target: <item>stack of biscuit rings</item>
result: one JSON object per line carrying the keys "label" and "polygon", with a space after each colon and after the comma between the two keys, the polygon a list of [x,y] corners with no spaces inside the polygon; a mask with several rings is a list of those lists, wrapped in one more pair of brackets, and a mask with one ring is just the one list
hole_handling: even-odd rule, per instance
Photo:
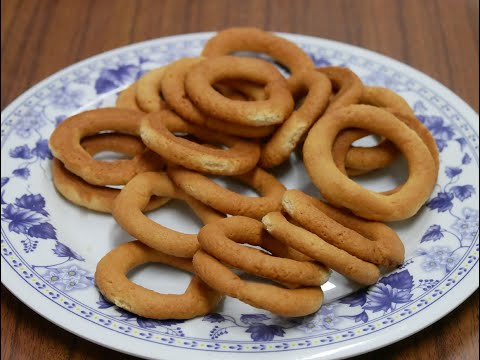
{"label": "stack of biscuit rings", "polygon": [[[202,249],[195,253],[193,260],[193,264],[196,274],[211,287],[222,293],[236,298],[253,306],[267,310],[282,316],[302,316],[317,311],[323,302],[323,292],[319,286],[327,280],[330,272],[322,266],[314,263],[274,257],[253,249],[236,244],[236,242],[248,243],[261,246],[264,235],[264,230],[262,224],[256,220],[244,217],[236,216],[213,223],[202,228],[198,236]],[[307,285],[288,289],[274,285],[250,282],[243,280],[228,268],[225,264],[280,282]]]}
{"label": "stack of biscuit rings", "polygon": [[[186,92],[184,84],[186,75],[191,68],[205,59],[201,58],[183,58],[169,65],[168,70],[162,82],[161,91],[166,101],[169,105],[171,109],[184,119],[195,124],[199,125],[225,133],[250,138],[255,138],[268,136],[275,130],[275,126],[271,125],[256,127],[228,122],[206,115],[193,105]],[[233,88],[226,85],[218,84],[214,84],[214,89],[235,89],[236,83]],[[247,97],[251,92],[252,87],[245,89],[246,85],[244,84],[240,93],[245,93]],[[239,99],[229,97],[234,101]],[[224,90],[222,95],[225,95],[226,90]]]}
{"label": "stack of biscuit rings", "polygon": [[66,119],[55,129],[50,138],[49,145],[53,155],[63,163],[68,170],[93,185],[124,185],[137,174],[147,171],[161,170],[164,164],[159,155],[147,148],[139,154],[135,155],[132,159],[107,162],[94,160],[91,156],[80,144],[83,138],[108,130],[138,136],[141,121],[145,114],[134,110],[114,108],[104,108],[83,112]]}
{"label": "stack of biscuit rings", "polygon": [[165,173],[153,172],[146,172],[136,176],[125,186],[117,197],[114,204],[113,215],[118,224],[128,233],[152,248],[167,254],[179,257],[192,257],[199,247],[196,235],[181,233],[164,227],[145,216],[142,212],[152,195],[182,200],[186,202],[195,213],[205,224],[216,221],[223,218],[223,215],[219,213],[186,194],[177,187],[172,182]]}
{"label": "stack of biscuit rings", "polygon": [[[64,120],[54,131],[48,143],[55,158],[52,165],[53,181],[58,192],[74,204],[99,212],[111,213],[116,223],[135,239],[112,250],[99,262],[95,276],[97,286],[106,299],[137,315],[157,319],[188,319],[212,312],[225,295],[281,316],[305,316],[319,310],[324,298],[321,286],[328,280],[332,270],[361,285],[374,285],[382,273],[403,264],[405,251],[402,241],[393,230],[379,221],[398,221],[412,217],[427,200],[433,190],[439,170],[439,154],[434,138],[402,97],[385,88],[364,85],[354,71],[338,66],[316,67],[309,55],[287,39],[254,28],[233,28],[220,32],[207,42],[199,57],[183,58],[149,71],[119,94],[115,107],[86,111]],[[193,273],[193,279],[183,295],[161,294],[135,284],[126,277],[130,269],[147,262],[159,262]],[[184,200],[204,224],[197,234],[185,234],[166,227],[148,218],[143,212],[159,208],[171,199]],[[388,166],[400,153],[407,158],[409,176],[404,184],[383,193],[367,190],[349,178]],[[273,175],[289,168],[288,160],[294,151],[302,151],[305,169],[326,202],[294,189],[289,190]],[[241,195],[219,185],[211,179],[211,175],[230,176],[252,188],[260,195],[256,198]],[[101,161],[95,155],[105,150],[126,154],[130,159]],[[379,145],[368,148],[353,143],[372,134],[380,137]],[[254,52],[269,55],[270,60],[242,56],[239,52]],[[274,64],[283,66],[290,74],[288,78]],[[283,167],[272,173],[265,171],[286,163]],[[262,278],[264,282],[249,281],[253,275]],[[249,274],[240,277],[236,270]]]}
{"label": "stack of biscuit rings", "polygon": [[[436,182],[438,172],[432,153],[416,132],[389,112],[380,108],[368,105],[350,105],[325,115],[312,127],[304,144],[303,153],[304,164],[313,182],[327,201],[338,207],[344,207],[351,210],[356,215],[370,220],[387,221],[396,221],[406,219],[414,215],[426,201],[430,195]],[[339,170],[333,159],[332,150],[335,139],[341,130],[354,127],[364,129],[385,137],[394,143],[406,157],[408,162],[409,175],[408,179],[398,191],[391,194],[380,194],[366,189],[351,180]]]}
{"label": "stack of biscuit rings", "polygon": [[[113,209],[114,201],[121,190],[108,187],[92,185],[72,173],[65,168],[61,161],[55,158],[52,165],[52,171],[53,181],[56,188],[65,198],[75,204],[95,211],[102,212],[111,213]],[[138,137],[129,135],[110,133],[105,133],[88,137],[82,140],[81,145],[92,156],[103,151],[113,151],[133,156],[141,153],[145,150],[145,146]],[[158,208],[167,202],[169,198],[152,197],[146,206],[144,211],[149,211]]]}
{"label": "stack of biscuit rings", "polygon": [[[289,116],[294,107],[292,95],[288,89],[287,82],[274,66],[260,59],[229,56],[213,57],[207,61],[202,61],[192,67],[185,77],[185,90],[192,101],[205,115],[217,118],[221,118],[228,122],[252,126],[256,127],[280,124]],[[221,95],[211,86],[216,83],[227,80],[234,80],[240,78],[251,82],[265,85],[266,100],[256,101],[237,101],[228,99]]]}
{"label": "stack of biscuit rings", "polygon": [[[392,163],[396,159],[398,154],[398,150],[390,141],[383,139],[379,144],[373,147],[359,147],[355,146],[350,148],[345,159],[347,173],[352,176],[364,174],[373,170],[385,167]],[[412,109],[403,98],[387,88],[368,86],[364,86],[362,94],[359,103],[383,108],[387,108],[395,112],[407,115],[413,117],[415,116]],[[336,142],[344,142],[344,137],[356,140],[368,135],[364,130],[346,129],[337,137]]]}

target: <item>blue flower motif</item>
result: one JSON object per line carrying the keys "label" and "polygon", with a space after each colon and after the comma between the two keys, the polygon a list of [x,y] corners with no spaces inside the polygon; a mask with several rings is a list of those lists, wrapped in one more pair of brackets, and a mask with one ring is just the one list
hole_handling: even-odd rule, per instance
{"label": "blue flower motif", "polygon": [[30,171],[28,168],[24,167],[25,168],[21,168],[15,169],[12,173],[13,175],[19,177],[26,179],[30,176]]}
{"label": "blue flower motif", "polygon": [[438,116],[418,115],[419,120],[424,123],[424,124],[430,131],[435,139],[440,152],[447,146],[447,141],[452,140],[455,134],[455,133],[451,126],[444,125],[444,119]]}
{"label": "blue flower motif", "polygon": [[87,283],[83,282],[81,278],[71,278],[69,279],[63,279],[62,282],[64,286],[65,291],[69,291],[79,289],[83,289],[88,287],[90,285]]}
{"label": "blue flower motif", "polygon": [[99,305],[98,309],[104,309],[109,308],[114,306],[114,304],[110,302],[101,294],[100,293],[99,300],[95,303],[98,305]]}
{"label": "blue flower motif", "polygon": [[81,269],[76,266],[72,266],[70,267],[61,269],[62,279],[68,279],[66,280],[77,279],[81,279],[87,273],[86,271]]}
{"label": "blue flower motif", "polygon": [[462,173],[462,169],[457,167],[447,167],[445,171],[447,177],[452,178]]}
{"label": "blue flower motif", "polygon": [[456,220],[452,227],[454,229],[460,234],[461,239],[462,243],[470,243],[474,240],[479,228],[479,214],[478,210],[470,208],[464,208],[462,212],[463,217]]}
{"label": "blue flower motif", "polygon": [[361,322],[365,323],[368,322],[369,318],[367,313],[365,312],[367,311],[362,311],[362,312],[356,315],[350,316],[345,316],[347,315],[342,316],[342,317],[354,320],[357,324],[357,322]]}
{"label": "blue flower motif", "polygon": [[66,257],[70,259],[75,259],[79,261],[84,261],[85,259],[65,245],[60,242],[57,241],[55,245],[55,249],[52,250],[54,254],[60,257]]}
{"label": "blue flower motif", "polygon": [[[467,140],[466,142],[465,138],[456,138],[455,141],[459,142],[460,148],[463,152],[464,147],[467,145]],[[467,153],[466,155],[468,156]]]}
{"label": "blue flower motif", "polygon": [[465,165],[470,164],[472,159],[469,155],[470,154],[466,153],[465,154],[462,159],[462,164]]}
{"label": "blue flower motif", "polygon": [[27,138],[31,137],[32,133],[33,132],[43,127],[47,123],[42,116],[42,114],[33,110],[31,110],[26,113],[17,121],[15,123],[15,129],[17,134],[23,138]]}
{"label": "blue flower motif", "polygon": [[455,186],[451,188],[451,193],[457,198],[462,201],[470,197],[475,193],[475,188],[471,185],[465,185],[461,186]]}
{"label": "blue flower motif", "polygon": [[36,144],[35,148],[32,151],[33,154],[39,158],[44,160],[45,159],[53,159],[53,156],[49,148],[48,144],[48,140],[44,139],[40,139]]}
{"label": "blue flower motif", "polygon": [[382,282],[378,282],[377,284],[370,288],[367,294],[367,301],[363,308],[366,310],[371,310],[374,312],[382,311],[386,312],[394,310],[397,304],[405,303],[409,302],[413,295],[409,290],[405,290],[399,289],[388,284]]}
{"label": "blue flower motif", "polygon": [[124,309],[117,307],[114,309],[121,314],[120,317],[127,320],[132,319],[136,317],[136,315]]}
{"label": "blue flower motif", "polygon": [[27,159],[31,159],[33,156],[28,146],[26,145],[21,145],[23,146],[18,146],[13,149],[11,149],[9,153],[10,157],[15,158]]}
{"label": "blue flower motif", "polygon": [[97,94],[101,94],[113,90],[126,84],[133,83],[137,78],[137,76],[140,70],[137,65],[122,65],[115,69],[106,68],[102,70],[99,77],[95,83],[95,87]]}
{"label": "blue flower motif", "polygon": [[47,281],[53,284],[61,282],[62,280],[61,274],[54,270],[50,270],[52,271],[49,271],[48,275],[46,276],[45,277]]}
{"label": "blue flower motif", "polygon": [[444,237],[444,236],[442,232],[442,228],[438,225],[435,224],[430,226],[422,237],[421,242],[432,241],[436,241]]}
{"label": "blue flower motif", "polygon": [[270,319],[269,317],[263,314],[242,314],[239,320],[245,324],[254,324],[259,323],[266,320]]}
{"label": "blue flower motif", "polygon": [[63,86],[56,90],[51,94],[52,104],[58,108],[67,110],[76,108],[82,105],[84,102],[86,95],[84,90],[79,88],[71,87],[67,86]]}
{"label": "blue flower motif", "polygon": [[19,207],[30,210],[35,211],[45,216],[48,216],[48,212],[44,209],[45,205],[45,201],[42,195],[40,194],[34,194],[36,195],[30,194],[26,194],[19,198],[16,198],[15,203],[18,207]]}
{"label": "blue flower motif", "polygon": [[27,234],[29,228],[39,224],[43,221],[43,217],[36,212],[16,207],[16,206],[10,204],[5,207],[2,215],[2,219],[9,222],[9,230],[18,233]]}
{"label": "blue flower motif", "polygon": [[366,300],[366,294],[365,290],[361,290],[351,295],[345,297],[340,300],[340,303],[345,304],[349,304],[349,307],[362,306],[365,304]]}
{"label": "blue flower motif", "polygon": [[37,225],[33,225],[27,230],[27,234],[33,237],[37,238],[48,239],[52,239],[57,240],[56,233],[55,229],[50,223],[44,222]]}
{"label": "blue flower motif", "polygon": [[420,249],[416,252],[425,256],[424,260],[421,265],[426,272],[430,272],[436,270],[445,270],[447,264],[447,259],[451,257],[452,251],[447,247],[434,247],[425,251]]}
{"label": "blue flower motif", "polygon": [[316,67],[329,66],[333,65],[332,64],[331,62],[324,57],[315,55],[310,55],[310,56]]}
{"label": "blue flower motif", "polygon": [[271,341],[276,336],[283,337],[285,333],[282,327],[275,325],[266,325],[262,323],[256,323],[249,326],[246,332],[251,334],[252,340],[257,341]]}
{"label": "blue flower motif", "polygon": [[405,270],[391,274],[388,276],[384,277],[378,281],[386,285],[390,285],[395,288],[410,291],[413,287],[413,277],[409,272],[408,270]]}
{"label": "blue flower motif", "polygon": [[211,314],[207,314],[202,320],[203,321],[207,321],[211,323],[219,323],[225,321],[225,318],[221,315],[217,313],[209,313]]}
{"label": "blue flower motif", "polygon": [[452,200],[454,197],[454,195],[446,192],[439,192],[436,197],[435,197],[426,203],[426,206],[432,210],[437,209],[438,212],[444,212],[450,210],[453,206]]}
{"label": "blue flower motif", "polygon": [[312,319],[303,323],[299,326],[296,328],[306,333],[311,333],[323,330],[324,328],[322,322],[318,320],[315,318]]}

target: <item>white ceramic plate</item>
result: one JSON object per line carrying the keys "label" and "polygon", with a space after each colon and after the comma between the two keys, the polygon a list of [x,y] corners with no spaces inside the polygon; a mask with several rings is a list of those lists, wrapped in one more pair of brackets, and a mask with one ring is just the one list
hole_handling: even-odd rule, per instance
{"label": "white ceramic plate", "polygon": [[[350,67],[368,84],[389,87],[405,97],[434,136],[441,152],[441,165],[438,183],[428,203],[413,219],[392,225],[406,244],[406,261],[402,267],[384,276],[376,285],[358,291],[354,285],[335,274],[325,287],[326,302],[316,314],[304,318],[282,319],[228,297],[213,314],[188,321],[156,321],[137,317],[114,306],[100,297],[92,279],[96,263],[109,249],[130,239],[109,215],[96,214],[70,204],[57,194],[51,181],[48,139],[56,124],[68,116],[87,109],[112,105],[118,92],[147,71],[181,57],[198,55],[210,32],[164,38],[132,45],[93,57],[61,71],[38,84],[14,101],[2,114],[2,206],[1,268],[3,283],[24,303],[54,323],[77,335],[113,349],[143,357],[164,359],[269,358],[275,353],[275,359],[321,359],[347,357],[376,349],[404,338],[431,324],[454,309],[478,287],[479,216],[478,203],[478,115],[460,99],[442,85],[414,69],[376,53],[340,43],[304,36],[281,34],[297,43],[311,55],[317,65],[341,65]],[[182,292],[189,280],[188,274],[153,265],[136,270],[132,276],[136,282],[160,291]],[[179,230],[195,232],[200,226],[188,213],[183,205],[173,203],[149,215],[161,223]],[[317,194],[295,154],[288,163],[275,171],[287,187],[301,189],[311,194]],[[406,166],[400,162],[387,171],[360,180],[364,185],[380,189],[391,187],[401,181]]]}

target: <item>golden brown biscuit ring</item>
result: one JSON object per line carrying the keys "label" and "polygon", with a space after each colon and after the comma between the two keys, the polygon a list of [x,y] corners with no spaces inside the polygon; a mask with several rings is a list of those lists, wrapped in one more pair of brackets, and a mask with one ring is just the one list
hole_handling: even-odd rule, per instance
{"label": "golden brown biscuit ring", "polygon": [[213,57],[231,54],[237,52],[248,51],[267,54],[280,63],[288,68],[291,73],[294,73],[314,68],[314,64],[311,58],[298,46],[292,42],[286,39],[265,31],[255,28],[230,28],[219,32],[213,37],[207,41],[202,52],[202,56],[209,57]]}
{"label": "golden brown biscuit ring", "polygon": [[[281,123],[289,116],[293,109],[294,103],[285,79],[274,66],[267,62],[259,59],[229,56],[222,56],[205,60],[193,66],[185,77],[185,89],[192,102],[204,113],[215,118],[219,118],[229,122],[252,126],[262,126],[273,125]],[[265,92],[268,100],[258,101],[237,101],[226,98],[213,89],[212,84],[232,79],[241,79],[260,84],[265,84]]]}
{"label": "golden brown biscuit ring", "polygon": [[245,174],[234,177],[256,190],[262,196],[258,197],[251,197],[239,194],[225,188],[219,185],[202,174],[180,167],[170,166],[168,169],[168,174],[177,186],[191,196],[205,204],[223,213],[231,215],[242,215],[257,219],[261,219],[268,212],[280,210],[282,196],[286,189],[284,185],[273,176],[260,168],[256,168]]}
{"label": "golden brown biscuit ring", "polygon": [[127,184],[116,198],[113,211],[113,216],[122,228],[131,235],[154,249],[158,250],[170,255],[181,257],[192,257],[199,247],[196,234],[185,234],[164,227],[145,216],[142,212],[152,195],[182,200],[186,202],[204,224],[221,219],[222,215],[186,194],[174,185],[165,173],[153,172],[147,172],[138,175]]}
{"label": "golden brown biscuit ring", "polygon": [[307,94],[301,106],[291,114],[289,118],[280,126],[267,143],[263,146],[260,161],[260,166],[270,168],[278,165],[287,160],[291,153],[297,146],[317,119],[322,115],[328,105],[329,97],[331,93],[331,83],[327,77],[321,73],[312,70],[295,74],[288,79],[289,88],[296,100],[302,95]]}
{"label": "golden brown biscuit ring", "polygon": [[378,265],[389,267],[397,266],[403,263],[405,250],[402,242],[398,236],[393,230],[383,223],[364,220],[346,212],[332,207],[323,202],[297,190],[288,190],[284,195],[282,202],[284,208],[290,216],[304,228],[331,244],[365,261]]}
{"label": "golden brown biscuit ring", "polygon": [[234,216],[203,226],[198,235],[198,240],[202,249],[223,263],[252,274],[279,282],[304,285],[305,286],[319,286],[325,283],[330,275],[329,270],[322,265],[307,261],[301,261],[269,255],[257,249],[240,245],[242,243],[263,247],[263,239],[271,236],[264,230],[262,222],[246,217],[240,216]]}
{"label": "golden brown biscuit ring", "polygon": [[116,305],[137,315],[154,319],[188,319],[207,314],[212,311],[222,298],[221,294],[212,289],[201,280],[198,276],[194,275],[186,291],[182,294],[161,294],[136,284],[127,278],[126,274],[132,269],[140,265],[150,262],[165,264],[194,274],[191,260],[171,256],[152,249],[138,241],[133,241],[119,246],[108,253],[98,263],[95,274],[95,281],[98,288],[105,297]]}
{"label": "golden brown biscuit ring", "polygon": [[[363,130],[356,130],[354,131],[346,130],[349,131],[348,136],[337,136],[332,152],[333,157],[335,162],[342,173],[352,176],[360,175],[369,171],[353,169],[345,169],[345,160],[348,150],[353,142],[362,137],[370,134]],[[392,109],[385,109],[389,111],[393,114],[400,120],[406,124],[418,134],[428,148],[434,160],[436,171],[438,174],[439,164],[439,152],[435,140],[430,132],[423,123],[418,120],[415,116],[407,114],[403,112],[398,112]],[[394,189],[382,193],[387,194],[394,193],[400,189],[401,185]],[[344,132],[343,130],[340,134]]]}
{"label": "golden brown biscuit ring", "polygon": [[126,183],[137,174],[147,171],[153,171],[162,168],[164,163],[160,157],[152,151],[148,149],[128,160],[102,161],[94,160],[88,152],[79,144],[83,138],[107,130],[138,136],[141,119],[146,115],[141,112],[127,109],[111,108],[103,108],[83,112],[66,119],[55,129],[50,138],[49,145],[53,155],[61,161],[68,170],[93,185],[122,185]]}
{"label": "golden brown biscuit ring", "polygon": [[363,90],[363,84],[359,77],[352,71],[350,69],[338,66],[317,67],[316,71],[322,73],[328,77],[332,85],[333,94],[330,99],[330,102],[326,110],[326,113],[348,105],[359,103]]}
{"label": "golden brown biscuit ring", "polygon": [[164,67],[156,68],[146,73],[137,81],[136,92],[136,101],[141,109],[146,112],[150,112],[159,111],[166,108],[165,100],[163,100],[161,91],[163,78],[167,67],[163,66]]}
{"label": "golden brown biscuit ring", "polygon": [[[56,188],[66,199],[77,205],[96,211],[110,213],[112,212],[114,201],[120,190],[112,188],[92,185],[87,183],[79,177],[68,171],[58,159],[53,158],[52,169],[53,181]],[[96,135],[86,138],[82,141],[82,145],[89,154],[93,155],[106,150],[118,152],[133,156],[143,151],[145,147],[139,138],[134,136],[121,134],[108,133]],[[145,212],[160,207],[170,199],[166,198],[152,197],[146,207]]]}
{"label": "golden brown biscuit ring", "polygon": [[[389,140],[382,139],[379,144],[373,147],[365,147],[353,146],[347,154],[345,162],[346,162],[347,172],[351,173],[350,169],[360,170],[363,173],[387,166],[397,158],[398,154],[398,150]],[[382,87],[364,86],[361,98],[359,103],[373,106],[390,109],[399,113],[403,113],[411,116],[415,116],[413,111],[407,102],[400,96],[391,90]],[[363,132],[352,130],[344,130],[336,139],[340,141],[343,136],[349,137],[350,131],[356,134],[351,136],[358,136]]]}
{"label": "golden brown biscuit ring", "polygon": [[244,281],[227,267],[203,250],[198,250],[193,257],[193,265],[197,275],[212,288],[224,294],[238,299],[243,302],[255,307],[267,310],[277,315],[289,317],[304,316],[312,313],[318,310],[322,304],[323,300],[323,293],[320,287],[305,287],[293,289],[286,289],[274,285],[251,282]]}
{"label": "golden brown biscuit ring", "polygon": [[[259,144],[228,135],[216,133],[210,130],[188,123],[170,111],[164,110],[159,112],[149,114],[143,119],[140,131],[143,142],[154,151],[170,162],[196,171],[220,175],[236,175],[245,173],[253,169],[257,164],[260,154]],[[208,143],[226,145],[230,149],[224,150],[198,144],[176,136],[174,132],[188,133]]]}
{"label": "golden brown biscuit ring", "polygon": [[[433,190],[438,173],[434,160],[429,150],[417,133],[386,110],[368,105],[351,105],[323,116],[311,129],[303,147],[303,158],[306,169],[312,180],[323,196],[328,202],[338,207],[346,207],[358,216],[371,220],[388,221],[394,221],[406,219],[414,215],[427,200]],[[332,157],[332,150],[333,144],[339,132],[351,127],[364,129],[385,137],[393,142],[405,156],[408,162],[409,178],[398,192],[388,195],[381,194],[368,190],[351,180],[338,169]]]}
{"label": "golden brown biscuit ring", "polygon": [[229,86],[239,92],[246,96],[248,100],[257,101],[266,100],[267,96],[264,89],[265,88],[263,85],[257,84],[248,81],[238,80],[223,81],[222,84]]}
{"label": "golden brown biscuit ring", "polygon": [[364,285],[368,285],[376,283],[380,276],[379,268],[373,264],[360,259],[350,254],[344,250],[337,248],[311,232],[303,228],[290,223],[280,212],[273,212],[266,215],[262,220],[266,230],[276,239],[310,257],[350,279]]}
{"label": "golden brown biscuit ring", "polygon": [[[270,134],[275,130],[275,126],[272,125],[260,127],[256,127],[228,122],[206,115],[202,112],[191,102],[186,93],[184,84],[187,72],[195,65],[203,61],[203,58],[183,58],[169,65],[168,70],[164,77],[162,84],[162,92],[165,99],[173,111],[174,111],[184,119],[195,124],[204,126],[210,129],[229,134],[243,137],[254,138],[264,137]],[[214,84],[216,89],[223,84]]]}
{"label": "golden brown biscuit ring", "polygon": [[116,100],[116,107],[119,108],[130,109],[132,110],[143,111],[138,105],[136,98],[136,89],[137,83],[135,82],[122,91],[118,96]]}

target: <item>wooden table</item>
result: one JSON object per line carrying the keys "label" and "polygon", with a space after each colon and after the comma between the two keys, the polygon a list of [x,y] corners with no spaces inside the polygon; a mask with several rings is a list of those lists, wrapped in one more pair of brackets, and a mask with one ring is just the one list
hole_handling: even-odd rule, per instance
{"label": "wooden table", "polygon": [[[214,0],[138,0],[1,0],[1,106],[2,110],[14,99],[40,80],[73,63],[104,51],[139,41],[176,34],[222,29],[231,26],[255,26],[271,30],[311,35],[346,42],[379,52],[411,65],[441,82],[462,98],[478,112],[478,0],[343,0],[316,1],[284,0],[238,0],[234,1]],[[1,319],[1,359],[133,359],[127,356],[94,344],[73,335],[52,324],[21,303],[2,284]],[[479,336],[478,313],[479,294],[477,290],[471,297],[446,317],[424,330],[402,341],[358,358],[363,359],[477,359],[479,354],[478,340]]]}

